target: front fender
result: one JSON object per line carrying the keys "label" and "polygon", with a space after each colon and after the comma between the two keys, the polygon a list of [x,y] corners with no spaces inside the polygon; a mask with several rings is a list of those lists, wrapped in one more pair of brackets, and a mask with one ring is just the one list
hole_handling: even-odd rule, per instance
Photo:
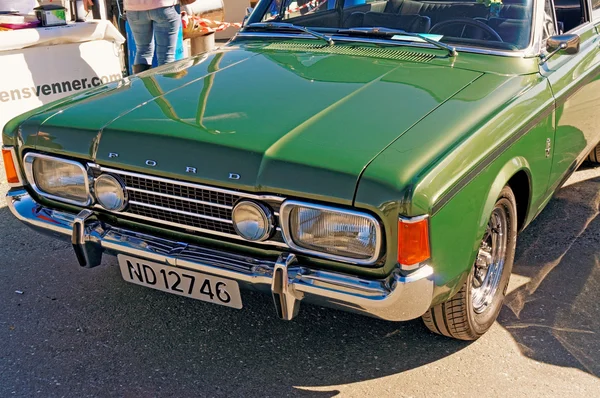
{"label": "front fender", "polygon": [[[521,156],[517,156],[505,163],[490,186],[480,219],[478,225],[478,235],[481,239],[485,232],[488,221],[497,200],[502,190],[509,182],[513,176],[522,171],[527,175],[528,190],[527,191],[527,206],[525,209],[519,208],[520,212],[525,211],[523,219],[526,219],[529,212],[530,203],[531,183],[532,178],[528,160]],[[474,249],[476,253],[478,248]],[[516,188],[512,186],[513,190]]]}
{"label": "front fender", "polygon": [[518,195],[527,195],[527,202],[523,201],[526,206],[518,210],[529,212],[532,175],[530,165],[525,157],[517,155],[499,158],[462,189],[431,217],[431,233],[432,263],[436,272],[436,289],[434,295],[434,303],[446,301],[460,290],[470,271],[474,262],[491,213],[502,189],[508,184],[513,185],[513,178],[519,173],[526,173],[528,193],[520,191]]}

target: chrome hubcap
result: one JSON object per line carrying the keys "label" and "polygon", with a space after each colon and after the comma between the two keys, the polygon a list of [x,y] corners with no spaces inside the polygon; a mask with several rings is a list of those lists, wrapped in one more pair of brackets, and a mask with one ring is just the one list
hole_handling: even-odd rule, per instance
{"label": "chrome hubcap", "polygon": [[475,313],[481,313],[485,311],[491,303],[500,283],[505,260],[507,241],[507,219],[506,212],[500,208],[495,208],[488,223],[487,229],[480,246],[474,268],[474,273],[472,281],[472,301]]}

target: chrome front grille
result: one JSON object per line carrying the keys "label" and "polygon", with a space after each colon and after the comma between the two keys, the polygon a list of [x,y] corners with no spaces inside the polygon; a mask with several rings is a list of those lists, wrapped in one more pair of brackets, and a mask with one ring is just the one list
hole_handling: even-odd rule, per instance
{"label": "chrome front grille", "polygon": [[175,181],[170,182],[163,180],[156,180],[151,177],[134,175],[120,174],[127,188],[141,192],[147,192],[160,193],[165,195],[169,195],[203,202],[212,206],[219,207],[225,207],[231,209],[236,200],[238,200],[240,196],[228,193],[185,185]]}
{"label": "chrome front grille", "polygon": [[[117,175],[124,183],[127,191],[129,205],[121,214],[188,231],[194,231],[241,239],[235,232],[231,219],[232,208],[236,201],[242,198],[246,198],[258,200],[271,206],[277,216],[283,198],[266,195],[256,195],[196,184],[102,167],[101,172]],[[261,243],[282,246],[286,246],[278,227],[277,232],[272,239]]]}
{"label": "chrome front grille", "polygon": [[141,205],[131,202],[127,213],[143,216],[147,218],[178,224],[188,229],[195,228],[230,234],[235,234],[235,231],[232,225],[221,221],[215,221],[198,217],[197,214],[191,212],[186,214],[173,211],[175,209],[156,208],[145,205]]}
{"label": "chrome front grille", "polygon": [[201,215],[207,219],[211,219],[215,221],[227,220],[231,220],[232,206],[216,206],[206,202],[196,201],[185,196],[164,196],[160,194],[154,194],[128,187],[127,189],[130,203],[135,205],[137,202],[142,206],[145,204],[159,207],[160,208],[186,212],[191,213],[197,216]]}

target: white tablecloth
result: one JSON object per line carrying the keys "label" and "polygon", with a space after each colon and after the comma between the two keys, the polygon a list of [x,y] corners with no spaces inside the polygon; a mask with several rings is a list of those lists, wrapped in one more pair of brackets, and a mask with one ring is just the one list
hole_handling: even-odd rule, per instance
{"label": "white tablecloth", "polygon": [[125,39],[115,27],[108,20],[92,20],[87,22],[75,23],[69,23],[68,25],[49,27],[42,27],[34,29],[24,29],[0,32],[0,51],[6,51],[38,46],[83,42],[95,40],[104,40],[113,41],[119,44],[124,43]]}
{"label": "white tablecloth", "polygon": [[121,79],[123,69],[120,56],[121,46],[125,39],[111,23],[105,20],[95,20],[65,26],[0,32],[0,131],[8,120],[22,113],[52,101],[110,81],[116,81]]}

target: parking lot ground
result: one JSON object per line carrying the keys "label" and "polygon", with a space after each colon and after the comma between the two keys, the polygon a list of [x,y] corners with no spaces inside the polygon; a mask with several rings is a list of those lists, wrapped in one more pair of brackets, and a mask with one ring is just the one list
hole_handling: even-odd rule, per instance
{"label": "parking lot ground", "polygon": [[[0,204],[0,397],[110,397],[296,396],[403,397],[600,397],[600,220],[598,213],[600,198],[600,168],[583,167],[566,184],[535,222],[520,235],[510,293],[498,321],[478,342],[461,342],[430,334],[419,320],[402,323],[387,322],[304,304],[297,318],[289,323],[276,319],[271,297],[243,291],[243,310],[235,310],[167,294],[123,282],[115,258],[105,256],[103,266],[89,270],[79,268],[69,245],[30,231],[11,215],[3,200]],[[8,188],[2,172],[0,191],[2,199]]]}

